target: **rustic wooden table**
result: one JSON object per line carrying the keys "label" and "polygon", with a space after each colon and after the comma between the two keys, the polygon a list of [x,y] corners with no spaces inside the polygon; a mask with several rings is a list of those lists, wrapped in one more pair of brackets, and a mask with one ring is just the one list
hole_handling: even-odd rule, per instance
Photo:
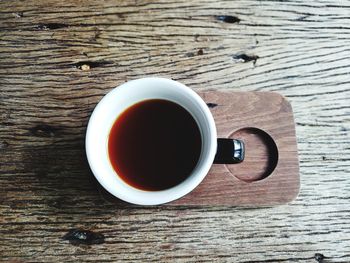
{"label": "rustic wooden table", "polygon": [[[0,2],[0,234],[0,260],[7,262],[115,262],[119,261],[194,262],[350,262],[350,78],[350,1],[182,1],[169,2],[131,1],[42,1],[4,1]],[[100,98],[114,87],[128,80],[153,75],[169,77],[182,82],[195,90],[276,91],[287,97],[293,106],[296,120],[301,173],[301,191],[297,200],[288,205],[266,208],[204,207],[159,207],[143,208],[115,203],[102,197],[86,162],[84,150],[84,135],[89,115]]]}

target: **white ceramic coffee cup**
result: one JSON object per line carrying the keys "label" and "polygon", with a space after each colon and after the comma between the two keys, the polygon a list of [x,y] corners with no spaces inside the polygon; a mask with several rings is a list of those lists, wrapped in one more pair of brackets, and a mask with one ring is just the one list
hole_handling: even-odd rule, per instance
{"label": "white ceramic coffee cup", "polygon": [[[114,89],[104,96],[94,109],[89,121],[86,134],[86,152],[88,161],[92,171],[100,184],[109,192],[118,198],[130,203],[142,205],[156,205],[166,203],[177,199],[187,194],[197,187],[205,177],[213,163],[217,149],[217,134],[214,119],[208,107],[198,94],[186,86],[176,81],[168,79],[155,77],[139,79],[127,82]],[[187,110],[195,119],[200,130],[202,138],[202,148],[199,160],[193,172],[181,183],[169,189],[158,191],[148,191],[135,188],[131,186],[121,179],[111,165],[108,154],[108,139],[111,128],[118,116],[131,106],[139,102],[148,99],[164,99],[175,102]]]}

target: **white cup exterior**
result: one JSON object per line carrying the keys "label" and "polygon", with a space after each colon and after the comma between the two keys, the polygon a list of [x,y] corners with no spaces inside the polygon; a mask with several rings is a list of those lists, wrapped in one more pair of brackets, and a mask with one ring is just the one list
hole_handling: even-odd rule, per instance
{"label": "white cup exterior", "polygon": [[[214,119],[207,105],[198,94],[186,86],[176,81],[164,78],[153,77],[129,81],[117,87],[104,96],[95,108],[90,118],[87,128],[85,145],[88,162],[94,175],[100,184],[110,193],[120,199],[130,203],[141,205],[157,205],[173,201],[184,196],[190,192],[200,184],[207,174],[214,160],[217,147],[217,134]],[[110,131],[112,126],[120,114],[134,104],[147,99],[163,99],[175,102],[185,108],[194,118],[199,126],[202,138],[202,149],[198,163],[189,177],[179,184],[169,189],[158,191],[147,191],[138,189],[129,185],[121,179],[111,165],[108,154],[108,140]]]}

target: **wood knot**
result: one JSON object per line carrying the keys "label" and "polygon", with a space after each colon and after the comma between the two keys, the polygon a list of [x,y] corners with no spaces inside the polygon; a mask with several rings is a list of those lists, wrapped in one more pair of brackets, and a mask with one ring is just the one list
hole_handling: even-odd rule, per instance
{"label": "wood knot", "polygon": [[76,245],[82,244],[87,245],[101,244],[105,242],[105,238],[103,234],[99,233],[96,233],[89,230],[77,229],[71,229],[63,238],[64,240],[68,240],[71,244]]}

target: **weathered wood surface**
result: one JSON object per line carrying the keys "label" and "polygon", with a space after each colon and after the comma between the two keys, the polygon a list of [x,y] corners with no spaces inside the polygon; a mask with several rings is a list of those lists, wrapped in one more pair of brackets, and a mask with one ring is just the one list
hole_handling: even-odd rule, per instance
{"label": "weathered wood surface", "polygon": [[[4,1],[0,2],[0,202],[0,257],[3,262],[86,262],[147,261],[166,262],[350,262],[350,145],[350,82],[349,78],[350,38],[350,1],[177,1],[173,2],[125,1]],[[84,151],[84,135],[86,123],[94,106],[106,92],[127,80],[150,75],[160,75],[178,80],[198,91],[204,89],[246,91],[277,91],[287,97],[292,104],[296,120],[301,173],[301,191],[298,199],[289,205],[259,209],[243,209],[231,207],[168,207],[142,208],[110,202],[101,197],[86,163]],[[83,233],[71,232],[75,229],[89,230],[85,244],[78,244],[71,239],[84,237]]]}

